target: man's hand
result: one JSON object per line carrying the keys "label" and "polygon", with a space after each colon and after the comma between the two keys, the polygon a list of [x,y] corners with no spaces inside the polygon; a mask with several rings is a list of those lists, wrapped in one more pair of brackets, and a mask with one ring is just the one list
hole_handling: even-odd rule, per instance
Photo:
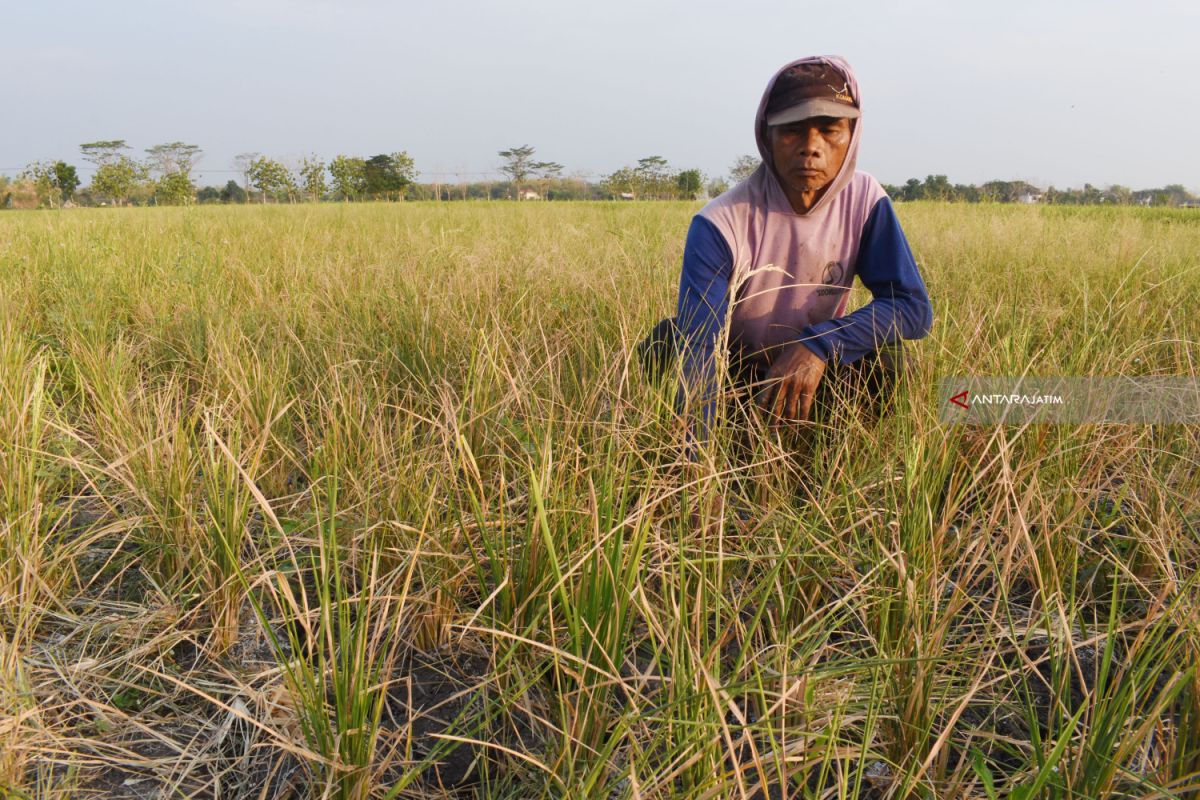
{"label": "man's hand", "polygon": [[809,419],[815,394],[824,372],[827,363],[802,343],[795,343],[785,350],[782,356],[772,364],[768,372],[766,385],[758,394],[758,403],[777,417],[800,421]]}

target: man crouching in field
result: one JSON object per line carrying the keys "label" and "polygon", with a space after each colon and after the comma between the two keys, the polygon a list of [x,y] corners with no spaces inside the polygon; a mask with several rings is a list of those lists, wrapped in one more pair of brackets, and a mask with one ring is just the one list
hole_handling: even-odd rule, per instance
{"label": "man crouching in field", "polygon": [[[684,380],[678,402],[686,415],[700,409],[701,436],[707,429],[716,399],[714,355],[727,342],[731,377],[777,419],[819,420],[840,388],[862,387],[877,412],[902,363],[900,339],[924,338],[932,324],[931,302],[889,198],[872,175],[854,170],[863,127],[858,86],[850,66],[839,57],[812,57],[786,64],[768,83],[756,113],[755,132],[762,163],[748,178],[708,203],[693,219],[686,239],[676,319],[662,320],[638,349],[651,372],[662,368],[677,351],[681,354]],[[845,315],[854,275],[873,293],[870,304]]]}

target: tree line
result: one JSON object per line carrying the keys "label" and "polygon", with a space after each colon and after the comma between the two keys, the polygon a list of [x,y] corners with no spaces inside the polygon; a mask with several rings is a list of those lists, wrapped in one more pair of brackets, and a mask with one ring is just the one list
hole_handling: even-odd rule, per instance
{"label": "tree line", "polygon": [[[182,205],[196,203],[280,203],[382,200],[581,200],[620,199],[669,200],[713,197],[752,174],[761,164],[758,156],[740,155],[724,176],[708,176],[698,169],[675,169],[660,155],[648,156],[593,181],[589,175],[566,175],[563,164],[539,159],[535,147],[525,144],[498,151],[500,181],[419,181],[415,160],[404,151],[366,156],[339,155],[327,161],[312,154],[291,165],[257,152],[242,153],[233,160],[242,181],[230,179],[224,186],[197,186],[193,176],[203,152],[197,145],[176,141],[145,148],[143,157],[135,158],[125,140],[100,140],[80,144],[80,156],[94,167],[91,182],[84,188],[75,166],[62,160],[29,163],[13,180],[0,175],[0,208],[58,208],[76,205]],[[934,200],[960,202],[1148,205],[1198,207],[1200,199],[1178,184],[1139,191],[1115,184],[1102,189],[1086,183],[1082,189],[1041,189],[1023,181],[991,181],[981,184],[951,184],[946,175],[929,175],[923,180],[913,178],[900,185],[884,184],[884,189],[896,201]]]}
{"label": "tree line", "polygon": [[136,158],[125,139],[91,141],[80,145],[81,157],[93,166],[92,181],[84,187],[75,166],[62,160],[31,162],[13,180],[0,175],[0,207],[21,208],[114,205],[181,205],[195,203],[299,202],[428,199],[436,200],[503,199],[583,200],[588,199],[692,199],[721,192],[729,185],[722,179],[709,180],[699,169],[673,169],[662,156],[649,156],[596,181],[589,175],[566,175],[564,164],[539,158],[534,147],[527,144],[498,151],[500,181],[419,181],[415,161],[404,151],[366,156],[339,155],[328,161],[310,155],[291,165],[257,152],[242,153],[234,159],[235,170],[241,177],[222,186],[198,186],[194,176],[203,151],[197,145],[176,141],[153,146]]}
{"label": "tree line", "polygon": [[414,160],[404,151],[366,157],[339,155],[327,162],[314,156],[304,157],[295,168],[257,152],[242,153],[233,160],[243,181],[229,180],[223,188],[197,185],[193,176],[203,151],[196,145],[177,141],[146,148],[144,157],[134,158],[125,140],[102,140],[80,144],[81,157],[95,167],[90,184],[83,189],[75,167],[61,160],[31,163],[13,181],[0,175],[0,207],[26,206],[58,208],[69,205],[178,205],[194,203],[294,202],[331,199],[348,200],[400,200],[417,177]]}
{"label": "tree line", "polygon": [[896,201],[932,200],[965,202],[1039,203],[1065,205],[1092,205],[1097,204],[1191,207],[1200,207],[1200,198],[1190,193],[1181,184],[1171,184],[1164,187],[1135,190],[1115,184],[1102,189],[1086,182],[1082,189],[1057,189],[1051,186],[1043,190],[1025,181],[989,181],[980,185],[968,184],[951,184],[946,175],[929,175],[923,181],[913,177],[901,185],[882,184],[885,191]]}

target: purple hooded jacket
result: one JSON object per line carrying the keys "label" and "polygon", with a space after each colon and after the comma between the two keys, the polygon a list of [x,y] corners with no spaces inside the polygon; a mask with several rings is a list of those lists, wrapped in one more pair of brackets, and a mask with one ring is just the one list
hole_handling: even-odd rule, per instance
{"label": "purple hooded jacket", "polygon": [[[795,64],[825,61],[843,74],[861,108],[861,97],[853,71],[842,58],[830,56],[797,60],[782,67],[765,87],[755,118],[755,134],[762,162],[751,176],[708,203],[692,220],[685,247],[677,313],[682,342],[684,379],[680,400],[702,401],[706,422],[714,401],[714,354],[720,346],[744,358],[768,363],[786,347],[799,341],[824,360],[848,364],[896,338],[919,339],[929,333],[933,316],[928,294],[889,198],[873,176],[855,169],[864,118],[856,120],[845,162],[815,207],[800,215],[793,210],[775,174],[764,114],[776,78]],[[873,294],[872,302],[846,315],[850,289],[855,275]]]}

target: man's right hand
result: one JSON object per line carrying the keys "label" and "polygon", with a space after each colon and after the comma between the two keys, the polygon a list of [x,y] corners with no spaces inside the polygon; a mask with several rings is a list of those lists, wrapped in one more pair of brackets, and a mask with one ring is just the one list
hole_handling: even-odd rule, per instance
{"label": "man's right hand", "polygon": [[766,380],[766,384],[757,397],[759,405],[780,419],[804,421],[809,419],[816,392],[824,373],[826,362],[802,343],[797,342],[785,350],[782,356],[770,366]]}

